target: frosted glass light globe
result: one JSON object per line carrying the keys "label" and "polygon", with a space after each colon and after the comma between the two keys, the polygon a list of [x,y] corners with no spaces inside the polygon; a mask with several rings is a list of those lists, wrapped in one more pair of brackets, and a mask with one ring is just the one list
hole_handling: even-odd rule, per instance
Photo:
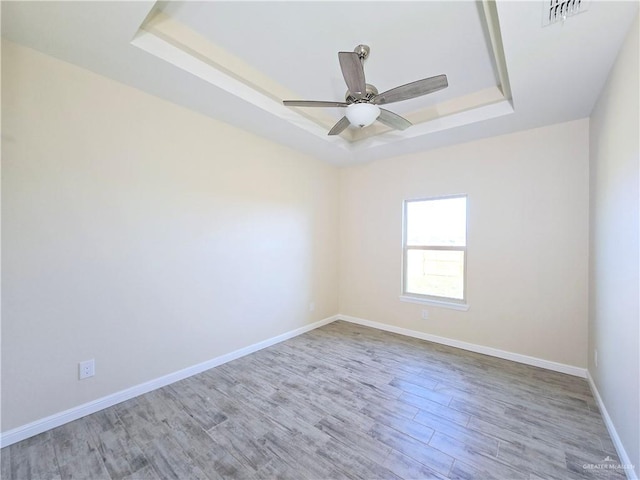
{"label": "frosted glass light globe", "polygon": [[380,114],[380,110],[378,106],[368,103],[355,103],[348,106],[346,112],[346,116],[351,124],[362,128],[371,125],[377,118]]}

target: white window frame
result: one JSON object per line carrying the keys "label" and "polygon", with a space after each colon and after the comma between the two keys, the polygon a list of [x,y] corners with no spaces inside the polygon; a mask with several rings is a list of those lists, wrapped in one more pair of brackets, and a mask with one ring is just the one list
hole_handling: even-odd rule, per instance
{"label": "white window frame", "polygon": [[[403,201],[402,242],[402,275],[400,300],[405,302],[425,304],[430,305],[464,311],[468,310],[467,297],[467,279],[468,217],[469,203],[467,194],[458,194],[452,195],[408,199]],[[407,245],[407,204],[414,202],[434,201],[441,200],[454,199],[457,198],[465,198],[466,213],[465,218],[466,223],[465,228],[465,246],[431,246],[427,245],[413,246]],[[407,260],[409,250],[421,250],[462,251],[464,254],[463,277],[463,299],[420,294],[406,291]]]}

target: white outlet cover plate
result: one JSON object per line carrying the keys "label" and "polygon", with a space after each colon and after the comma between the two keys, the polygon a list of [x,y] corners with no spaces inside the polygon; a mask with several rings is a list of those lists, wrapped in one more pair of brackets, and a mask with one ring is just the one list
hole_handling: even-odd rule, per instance
{"label": "white outlet cover plate", "polygon": [[95,359],[84,361],[79,363],[79,379],[83,379],[91,377],[95,375]]}

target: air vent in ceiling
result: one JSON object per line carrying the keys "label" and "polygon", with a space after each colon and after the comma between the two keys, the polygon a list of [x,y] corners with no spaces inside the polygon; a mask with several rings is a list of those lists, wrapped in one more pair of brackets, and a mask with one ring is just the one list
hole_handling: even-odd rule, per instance
{"label": "air vent in ceiling", "polygon": [[542,20],[542,26],[550,25],[559,22],[564,22],[567,18],[583,12],[588,9],[588,0],[545,0],[543,9]]}

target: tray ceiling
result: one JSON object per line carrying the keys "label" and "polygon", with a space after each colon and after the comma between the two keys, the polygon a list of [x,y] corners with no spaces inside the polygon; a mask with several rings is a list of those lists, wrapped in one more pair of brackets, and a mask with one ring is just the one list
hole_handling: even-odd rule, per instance
{"label": "tray ceiling", "polygon": [[[558,24],[542,27],[543,2],[434,1],[416,2],[46,2],[2,2],[2,36],[144,90],[158,96],[336,164],[367,161],[588,116],[638,7],[637,2],[592,2],[587,11]],[[419,79],[446,73],[450,87],[423,97],[388,105],[388,109],[408,118],[415,125],[400,133],[378,123],[363,129],[349,128],[339,137],[328,137],[326,132],[344,113],[340,108],[289,108],[282,106],[282,99],[343,100],[346,88],[340,72],[337,51],[349,51],[362,42],[372,47],[364,66],[367,80],[381,91]]]}

